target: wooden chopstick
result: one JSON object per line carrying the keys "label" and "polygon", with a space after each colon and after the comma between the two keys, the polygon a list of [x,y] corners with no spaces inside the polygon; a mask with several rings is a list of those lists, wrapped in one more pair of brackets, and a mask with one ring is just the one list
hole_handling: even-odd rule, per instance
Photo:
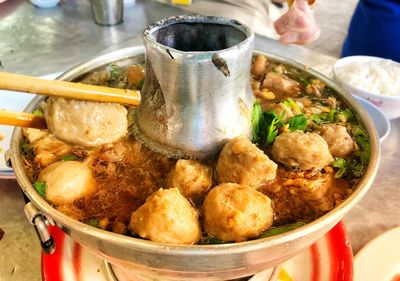
{"label": "wooden chopstick", "polygon": [[0,110],[0,125],[7,125],[32,128],[43,129],[47,128],[46,121],[44,117],[35,115],[33,114],[22,112],[14,112],[2,110]]}
{"label": "wooden chopstick", "polygon": [[[311,8],[313,6],[316,1],[317,0],[309,0],[307,1]],[[289,8],[294,4],[292,3],[296,0],[287,0]]]}
{"label": "wooden chopstick", "polygon": [[99,86],[56,80],[49,80],[28,76],[10,73],[0,72],[0,89],[2,89],[32,93],[36,94],[69,98],[83,100],[101,102],[108,102],[119,103],[134,106],[139,105],[141,97],[139,91],[125,89],[121,89]]}

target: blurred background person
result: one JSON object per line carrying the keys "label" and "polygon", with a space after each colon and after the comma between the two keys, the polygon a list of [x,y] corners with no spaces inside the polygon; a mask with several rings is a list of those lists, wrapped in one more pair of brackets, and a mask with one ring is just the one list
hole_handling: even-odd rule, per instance
{"label": "blurred background person", "polygon": [[342,56],[361,55],[377,56],[394,60],[400,62],[400,0],[360,0],[355,10],[349,27],[348,34],[344,42],[342,52]]}
{"label": "blurred background person", "polygon": [[200,14],[233,18],[245,24],[254,32],[260,35],[279,40],[284,44],[307,44],[317,39],[320,34],[320,30],[316,23],[314,14],[307,0],[301,0],[289,1],[292,4],[289,10],[285,0],[196,0],[191,5],[184,8],[185,10]]}

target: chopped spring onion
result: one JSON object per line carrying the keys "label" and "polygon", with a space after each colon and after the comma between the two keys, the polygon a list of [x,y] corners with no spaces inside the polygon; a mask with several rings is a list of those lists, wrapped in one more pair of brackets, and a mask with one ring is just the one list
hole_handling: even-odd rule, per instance
{"label": "chopped spring onion", "polygon": [[264,238],[280,234],[285,233],[292,230],[296,229],[305,225],[307,225],[303,222],[296,222],[296,223],[280,226],[276,227],[272,227],[266,231],[261,234],[258,238]]}
{"label": "chopped spring onion", "polygon": [[33,186],[39,194],[41,196],[44,198],[46,198],[46,186],[45,182],[35,181],[33,184]]}

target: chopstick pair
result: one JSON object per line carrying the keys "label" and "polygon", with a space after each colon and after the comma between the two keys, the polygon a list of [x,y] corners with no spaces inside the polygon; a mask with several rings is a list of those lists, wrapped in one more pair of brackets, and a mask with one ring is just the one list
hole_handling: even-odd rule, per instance
{"label": "chopstick pair", "polygon": [[[84,84],[57,80],[49,80],[23,75],[0,72],[0,89],[32,93],[42,95],[61,97],[90,101],[119,103],[134,106],[139,106],[141,97],[139,91]],[[28,113],[12,112],[4,110],[0,110],[0,125],[6,125],[37,128],[41,129],[46,128],[46,122],[44,117]]]}

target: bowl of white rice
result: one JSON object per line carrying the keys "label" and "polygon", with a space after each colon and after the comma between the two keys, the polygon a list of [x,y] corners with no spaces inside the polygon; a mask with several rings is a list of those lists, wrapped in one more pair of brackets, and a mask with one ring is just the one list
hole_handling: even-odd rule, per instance
{"label": "bowl of white rice", "polygon": [[362,97],[368,100],[377,106],[387,115],[389,119],[394,119],[400,117],[400,63],[390,60],[377,57],[367,56],[350,56],[338,60],[334,65],[333,69],[334,79],[343,87],[351,93]]}

